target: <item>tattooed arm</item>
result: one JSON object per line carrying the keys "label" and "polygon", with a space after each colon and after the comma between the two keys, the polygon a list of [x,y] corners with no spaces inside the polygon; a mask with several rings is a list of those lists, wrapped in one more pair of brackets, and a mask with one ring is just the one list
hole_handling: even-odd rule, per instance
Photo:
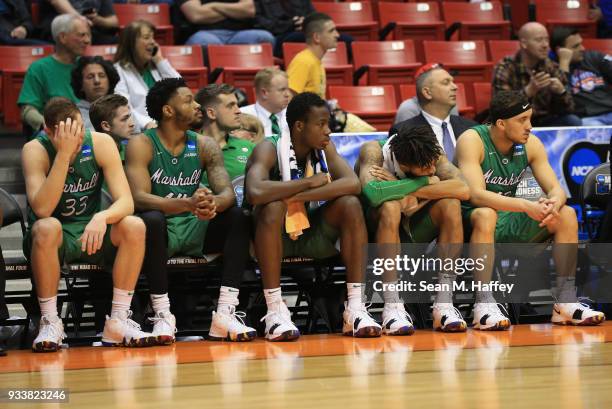
{"label": "tattooed arm", "polygon": [[210,137],[198,135],[198,140],[200,147],[200,153],[203,166],[207,173],[209,182],[213,195],[217,213],[222,212],[228,208],[235,205],[236,199],[229,176],[224,166],[222,151],[216,141]]}

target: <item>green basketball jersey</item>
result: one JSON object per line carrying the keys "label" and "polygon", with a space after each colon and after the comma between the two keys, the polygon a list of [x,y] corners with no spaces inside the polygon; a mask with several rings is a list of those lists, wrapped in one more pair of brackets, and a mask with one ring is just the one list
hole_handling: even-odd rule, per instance
{"label": "green basketball jersey", "polygon": [[484,158],[481,164],[481,168],[485,179],[486,186],[486,190],[506,196],[514,197],[519,183],[522,179],[526,170],[529,165],[525,145],[515,144],[514,147],[508,155],[504,155],[498,152],[492,141],[489,128],[485,125],[479,125],[472,128],[479,134],[484,146]]}
{"label": "green basketball jersey", "polygon": [[[103,183],[103,174],[95,159],[92,138],[90,131],[86,130],[81,149],[69,167],[60,201],[51,216],[58,219],[62,224],[69,223],[85,222],[90,220],[94,214],[100,211],[101,201],[101,191]],[[51,165],[54,161],[57,151],[47,135],[41,134],[35,138],[46,149]],[[29,212],[30,227],[37,218],[31,208]]]}
{"label": "green basketball jersey", "polygon": [[[246,163],[256,145],[250,141],[227,135],[227,144],[221,149],[222,151],[224,162],[224,166],[229,176],[232,181],[236,178],[245,174]],[[204,185],[208,186],[208,180],[206,172],[204,172],[203,181]]]}
{"label": "green basketball jersey", "polygon": [[155,129],[150,129],[143,132],[151,141],[153,145],[153,156],[148,168],[150,173],[151,183],[151,193],[158,196],[169,198],[186,198],[191,197],[198,188],[201,181],[203,172],[201,163],[197,138],[197,133],[190,131],[186,131],[186,138],[185,147],[182,153],[177,156],[173,156],[163,145],[160,140]]}

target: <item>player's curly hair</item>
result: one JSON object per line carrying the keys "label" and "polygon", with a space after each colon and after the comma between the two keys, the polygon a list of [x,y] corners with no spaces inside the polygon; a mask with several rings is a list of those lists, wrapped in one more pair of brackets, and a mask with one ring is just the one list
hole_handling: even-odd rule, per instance
{"label": "player's curly hair", "polygon": [[151,118],[160,123],[162,119],[162,112],[163,106],[167,104],[170,98],[175,95],[178,89],[187,86],[183,78],[167,78],[156,82],[149,91],[146,98],[146,106],[148,114]]}
{"label": "player's curly hair", "polygon": [[403,124],[397,129],[397,133],[390,143],[390,148],[396,159],[401,164],[422,167],[427,167],[436,162],[443,153],[442,149],[438,143],[435,134],[429,125],[423,125],[415,127],[408,124]]}

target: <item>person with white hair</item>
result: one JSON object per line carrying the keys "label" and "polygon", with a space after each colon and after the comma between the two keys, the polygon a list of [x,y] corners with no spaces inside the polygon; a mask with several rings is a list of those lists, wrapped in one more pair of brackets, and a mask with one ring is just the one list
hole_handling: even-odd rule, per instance
{"label": "person with white hair", "polygon": [[42,113],[45,104],[53,97],[65,97],[75,102],[79,100],[76,96],[71,86],[71,73],[75,65],[77,58],[83,55],[85,50],[91,44],[91,34],[89,25],[86,19],[81,16],[70,14],[63,14],[56,17],[53,21],[51,27],[55,48],[54,53],[35,62],[28,68],[18,100],[21,111],[22,120],[36,132],[41,129],[44,121]]}

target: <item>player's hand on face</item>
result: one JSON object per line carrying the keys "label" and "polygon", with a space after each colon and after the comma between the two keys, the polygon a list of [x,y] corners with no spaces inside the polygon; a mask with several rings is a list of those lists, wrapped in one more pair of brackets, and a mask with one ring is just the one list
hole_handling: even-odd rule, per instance
{"label": "player's hand on face", "polygon": [[390,172],[384,168],[379,166],[373,166],[370,170],[370,174],[375,177],[378,181],[393,181],[398,180],[397,177]]}
{"label": "player's hand on face", "polygon": [[81,242],[81,250],[89,255],[95,254],[102,246],[107,227],[106,219],[96,214],[86,226],[82,235],[79,239]]}
{"label": "player's hand on face", "polygon": [[559,47],[556,52],[559,59],[559,61],[570,61],[572,57],[573,53],[571,49],[563,47]]}
{"label": "player's hand on face", "polygon": [[77,121],[73,121],[72,118],[67,118],[67,121],[62,121],[56,125],[54,132],[54,138],[56,142],[58,152],[71,155],[78,150],[82,142],[84,135],[83,125]]}

